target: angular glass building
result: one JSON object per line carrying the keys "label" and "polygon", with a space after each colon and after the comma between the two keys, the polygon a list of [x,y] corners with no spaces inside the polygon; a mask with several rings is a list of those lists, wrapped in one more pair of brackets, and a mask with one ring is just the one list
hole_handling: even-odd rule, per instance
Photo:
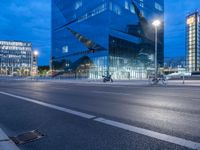
{"label": "angular glass building", "polygon": [[[95,0],[91,1],[85,0],[75,0],[71,1],[61,0],[52,0],[52,66],[54,70],[63,70],[68,77],[82,78],[99,79],[103,77],[101,76],[110,74],[115,79],[129,79],[146,78],[149,70],[154,69],[155,37],[155,31],[152,25],[153,20],[160,19],[163,23],[164,5],[163,0]],[[164,56],[164,29],[163,25],[159,28],[158,35],[158,60],[159,66],[163,66]]]}

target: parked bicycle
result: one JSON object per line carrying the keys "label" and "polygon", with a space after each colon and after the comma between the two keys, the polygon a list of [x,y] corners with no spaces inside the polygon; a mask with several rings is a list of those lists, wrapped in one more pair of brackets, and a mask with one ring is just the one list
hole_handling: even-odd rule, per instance
{"label": "parked bicycle", "polygon": [[167,84],[167,80],[164,75],[161,75],[157,77],[154,76],[153,78],[149,77],[149,81],[150,85],[159,85],[160,84],[166,86]]}
{"label": "parked bicycle", "polygon": [[109,76],[101,76],[103,77],[103,81],[104,83],[107,82],[113,82],[113,80],[111,76],[112,75],[107,75]]}

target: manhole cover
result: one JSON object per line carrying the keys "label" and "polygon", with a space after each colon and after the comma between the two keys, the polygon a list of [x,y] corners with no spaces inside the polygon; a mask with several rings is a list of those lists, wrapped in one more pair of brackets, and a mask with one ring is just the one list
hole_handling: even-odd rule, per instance
{"label": "manhole cover", "polygon": [[35,130],[33,131],[27,132],[14,137],[10,137],[13,142],[18,145],[20,144],[24,144],[30,142],[43,138],[45,135],[38,131],[39,130]]}

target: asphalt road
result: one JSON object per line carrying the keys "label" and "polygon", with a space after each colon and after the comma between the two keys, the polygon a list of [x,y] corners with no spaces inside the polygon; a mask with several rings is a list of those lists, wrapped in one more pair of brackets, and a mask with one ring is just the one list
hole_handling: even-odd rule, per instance
{"label": "asphalt road", "polygon": [[[200,87],[183,87],[179,86],[157,87],[131,85],[93,84],[38,82],[16,81],[0,81],[0,128],[9,136],[14,136],[31,130],[38,129],[46,136],[39,140],[20,145],[18,145],[21,150],[155,150],[163,150],[174,149],[179,150],[192,148],[181,144],[177,144],[178,139],[200,143]],[[60,107],[70,110],[88,114],[93,117],[83,117],[79,114],[64,112]],[[172,143],[162,139],[157,133],[172,137]],[[98,121],[100,117],[115,122],[107,123]],[[132,131],[133,127],[146,130],[139,133]],[[152,135],[152,131],[156,133],[150,137],[145,132]],[[121,123],[124,125],[119,125],[116,123]],[[2,94],[3,91],[8,94]],[[37,104],[38,101],[43,103]],[[130,127],[124,126],[129,125]]]}

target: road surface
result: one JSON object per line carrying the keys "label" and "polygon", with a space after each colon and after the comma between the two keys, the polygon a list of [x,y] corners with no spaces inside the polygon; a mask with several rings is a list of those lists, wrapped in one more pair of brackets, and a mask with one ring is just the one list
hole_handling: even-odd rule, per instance
{"label": "road surface", "polygon": [[17,145],[21,150],[155,150],[171,150],[200,149],[200,87],[180,86],[171,86],[165,87],[159,86],[153,87],[146,85],[143,86],[133,85],[101,84],[87,83],[69,83],[17,81],[0,81],[0,127],[10,138],[25,132],[37,129],[45,135],[44,138],[28,143]]}

